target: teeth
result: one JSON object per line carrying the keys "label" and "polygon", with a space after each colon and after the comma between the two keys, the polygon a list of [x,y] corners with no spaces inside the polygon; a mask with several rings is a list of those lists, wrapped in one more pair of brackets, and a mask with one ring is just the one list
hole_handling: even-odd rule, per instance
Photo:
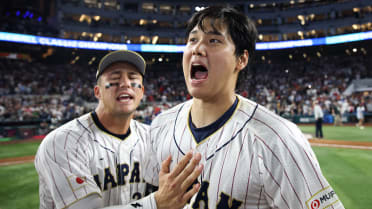
{"label": "teeth", "polygon": [[128,94],[121,94],[123,95],[119,95],[118,99],[131,99],[131,96]]}

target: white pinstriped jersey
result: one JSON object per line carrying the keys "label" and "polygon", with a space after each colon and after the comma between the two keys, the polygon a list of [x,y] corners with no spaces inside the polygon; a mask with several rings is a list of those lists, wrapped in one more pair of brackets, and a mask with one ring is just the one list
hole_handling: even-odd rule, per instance
{"label": "white pinstriped jersey", "polygon": [[144,158],[148,126],[131,119],[130,128],[131,134],[122,140],[100,129],[94,121],[91,112],[78,118],[64,125],[47,135],[39,147],[35,160],[35,166],[39,175],[40,208],[65,208],[77,201],[91,194],[95,193],[101,196],[104,202],[104,206],[123,204],[139,199],[144,196],[145,190],[145,186],[141,169]]}
{"label": "white pinstriped jersey", "polygon": [[292,209],[343,209],[344,207],[331,187],[322,174],[317,160],[308,142],[296,125],[278,116],[261,106],[245,98],[238,96],[239,102],[234,112],[227,122],[212,134],[199,143],[194,139],[188,123],[192,100],[181,104],[159,115],[151,124],[150,133],[153,164],[146,165],[145,180],[157,186],[158,182],[157,174],[162,161],[169,155],[173,155],[172,169],[185,153],[192,149],[202,154],[202,161],[204,168],[201,176],[198,180],[201,184],[200,191],[192,199],[187,207],[196,208],[232,208],[263,209],[267,208]]}

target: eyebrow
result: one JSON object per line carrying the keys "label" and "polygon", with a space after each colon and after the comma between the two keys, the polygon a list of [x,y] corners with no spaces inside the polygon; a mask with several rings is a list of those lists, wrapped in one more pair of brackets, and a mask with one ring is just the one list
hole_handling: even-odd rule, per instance
{"label": "eyebrow", "polygon": [[127,73],[130,75],[141,75],[141,73],[137,71],[131,71]]}
{"label": "eyebrow", "polygon": [[[222,33],[216,30],[212,30],[214,31],[207,31],[209,32],[201,31],[208,35],[216,35],[223,36]],[[191,31],[190,34],[196,34],[197,33],[197,29],[195,29]]]}
{"label": "eyebrow", "polygon": [[120,72],[118,71],[114,71],[109,74],[110,76],[115,75],[120,75]]}

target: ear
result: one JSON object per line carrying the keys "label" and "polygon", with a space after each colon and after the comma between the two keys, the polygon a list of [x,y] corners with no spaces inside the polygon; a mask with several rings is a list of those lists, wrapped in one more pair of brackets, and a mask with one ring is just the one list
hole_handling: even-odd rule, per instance
{"label": "ear", "polygon": [[249,54],[247,50],[244,50],[243,54],[238,58],[237,63],[236,69],[239,71],[240,71],[246,67],[248,63],[249,58]]}
{"label": "ear", "polygon": [[94,90],[94,94],[97,99],[100,99],[101,96],[100,91],[100,87],[97,85],[95,85]]}
{"label": "ear", "polygon": [[143,83],[141,86],[142,95],[141,96],[141,101],[144,95],[145,89]]}

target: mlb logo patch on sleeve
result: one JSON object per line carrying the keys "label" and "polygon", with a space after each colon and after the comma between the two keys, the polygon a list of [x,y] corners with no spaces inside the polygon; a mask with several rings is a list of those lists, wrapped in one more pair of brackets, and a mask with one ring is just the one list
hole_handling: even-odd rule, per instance
{"label": "mlb logo patch on sleeve", "polygon": [[321,190],[314,195],[308,200],[306,202],[307,208],[310,209],[325,209],[340,202],[338,197],[334,191],[330,186],[327,187]]}
{"label": "mlb logo patch on sleeve", "polygon": [[86,182],[86,178],[84,177],[73,176],[75,175],[68,177],[68,181],[70,186],[73,191],[79,190],[80,189],[84,187]]}

